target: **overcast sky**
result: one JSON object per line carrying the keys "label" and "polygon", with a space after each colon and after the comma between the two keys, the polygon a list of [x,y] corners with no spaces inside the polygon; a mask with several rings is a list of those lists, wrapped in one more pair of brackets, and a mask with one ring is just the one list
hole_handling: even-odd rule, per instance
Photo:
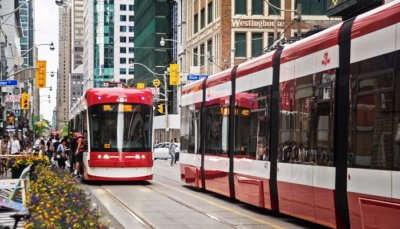
{"label": "overcast sky", "polygon": [[[58,64],[58,6],[56,5],[54,0],[35,0],[35,35],[34,44],[37,45],[41,44],[54,42],[55,47],[55,51],[50,51],[49,46],[39,46],[38,55],[39,60],[47,60],[47,72],[53,72],[57,72]],[[50,121],[52,120],[52,114],[56,104],[56,95],[57,73],[54,77],[50,77],[50,73],[47,73],[47,87],[52,86],[53,90],[52,89],[51,93],[49,89],[40,89],[41,99],[40,113],[46,119]],[[51,98],[49,101],[48,97],[49,93]]]}

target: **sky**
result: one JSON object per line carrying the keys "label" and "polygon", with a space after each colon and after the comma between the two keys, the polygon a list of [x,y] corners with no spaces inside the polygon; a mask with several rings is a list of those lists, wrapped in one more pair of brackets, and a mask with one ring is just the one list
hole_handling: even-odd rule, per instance
{"label": "sky", "polygon": [[[38,45],[38,60],[47,60],[47,87],[52,87],[52,92],[48,88],[40,89],[40,112],[43,117],[51,122],[54,108],[55,110],[56,100],[57,73],[58,63],[58,7],[53,0],[35,0],[35,15],[34,19],[35,29],[34,45]],[[55,51],[51,51],[48,46],[40,46],[40,44],[48,44],[53,42],[55,47]],[[50,72],[54,72],[54,77],[51,77]],[[50,95],[50,100],[48,99],[48,95]]]}

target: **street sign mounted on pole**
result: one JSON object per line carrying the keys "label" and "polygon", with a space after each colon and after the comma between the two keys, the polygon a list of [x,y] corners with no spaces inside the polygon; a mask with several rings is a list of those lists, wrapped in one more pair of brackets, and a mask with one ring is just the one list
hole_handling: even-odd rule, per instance
{"label": "street sign mounted on pole", "polygon": [[161,83],[159,79],[154,79],[153,82],[153,86],[155,87],[159,87]]}
{"label": "street sign mounted on pole", "polygon": [[0,87],[9,86],[16,86],[18,84],[18,80],[0,80]]}
{"label": "street sign mounted on pole", "polygon": [[206,74],[190,74],[187,76],[187,80],[198,80],[202,78],[206,78],[209,76]]}

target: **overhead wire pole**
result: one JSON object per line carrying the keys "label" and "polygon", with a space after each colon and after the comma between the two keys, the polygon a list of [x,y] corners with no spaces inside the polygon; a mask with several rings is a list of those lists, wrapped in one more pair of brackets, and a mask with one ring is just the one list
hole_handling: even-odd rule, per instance
{"label": "overhead wire pole", "polygon": [[133,65],[137,65],[141,66],[154,75],[163,77],[164,85],[164,94],[160,92],[158,93],[164,97],[163,101],[164,101],[165,105],[165,109],[166,125],[166,130],[168,138],[169,136],[169,124],[168,107],[168,98],[167,89],[168,91],[167,84],[167,79],[165,71],[164,74],[154,72],[147,66],[141,63],[135,62],[130,64]]}

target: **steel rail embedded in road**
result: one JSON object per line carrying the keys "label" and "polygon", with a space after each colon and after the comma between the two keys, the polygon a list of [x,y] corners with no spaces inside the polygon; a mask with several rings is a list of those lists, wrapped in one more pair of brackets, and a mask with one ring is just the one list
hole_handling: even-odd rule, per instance
{"label": "steel rail embedded in road", "polygon": [[[200,210],[175,198],[168,194],[162,191],[156,190],[154,188],[145,186],[145,188],[149,189],[169,199],[170,200],[175,202],[187,208],[205,216],[218,222],[224,224],[233,228],[237,228],[237,225],[232,224],[215,216]],[[154,182],[162,185],[166,185],[165,184],[158,182],[152,181]]]}
{"label": "steel rail embedded in road", "polygon": [[106,193],[110,195],[110,197],[117,201],[123,208],[125,208],[128,213],[132,216],[140,223],[145,227],[152,229],[155,229],[156,227],[146,220],[137,214],[127,205],[115,195],[107,188],[100,186],[100,188],[104,190]]}

